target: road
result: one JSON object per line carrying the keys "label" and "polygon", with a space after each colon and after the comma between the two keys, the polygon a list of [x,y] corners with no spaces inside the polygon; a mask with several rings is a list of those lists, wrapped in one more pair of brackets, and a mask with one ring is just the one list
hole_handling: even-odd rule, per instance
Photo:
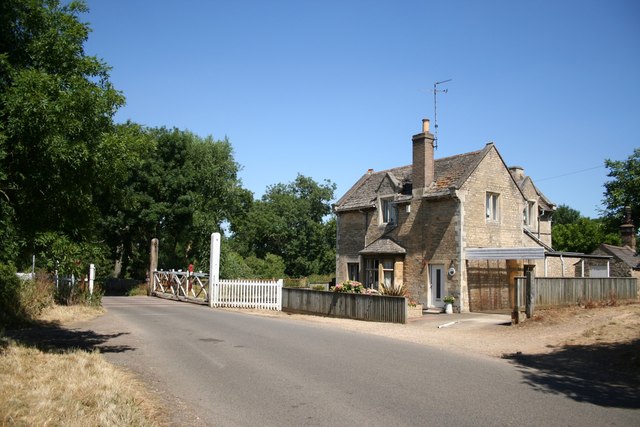
{"label": "road", "polygon": [[103,303],[108,313],[81,326],[107,338],[101,347],[107,360],[136,372],[149,386],[160,394],[175,424],[193,424],[223,426],[411,426],[440,424],[461,426],[526,425],[640,425],[640,410],[599,405],[583,402],[529,383],[522,368],[507,361],[469,354],[452,353],[442,349],[282,318],[271,318],[148,297],[103,297]]}

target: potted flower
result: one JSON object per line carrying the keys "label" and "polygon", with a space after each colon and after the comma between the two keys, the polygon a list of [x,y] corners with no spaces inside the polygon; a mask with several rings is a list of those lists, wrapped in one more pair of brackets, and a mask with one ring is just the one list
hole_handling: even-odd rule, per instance
{"label": "potted flower", "polygon": [[445,304],[445,313],[450,314],[454,313],[453,312],[452,304],[455,302],[455,297],[451,295],[448,295],[443,298],[443,300]]}

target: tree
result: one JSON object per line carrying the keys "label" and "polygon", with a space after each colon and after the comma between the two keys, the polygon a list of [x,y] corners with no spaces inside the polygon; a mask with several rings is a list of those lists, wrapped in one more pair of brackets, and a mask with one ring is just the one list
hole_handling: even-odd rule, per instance
{"label": "tree", "polygon": [[113,188],[106,200],[103,230],[113,250],[115,259],[121,260],[125,275],[140,277],[147,268],[149,243],[153,237],[160,239],[159,266],[166,268],[186,268],[191,262],[199,269],[208,269],[210,234],[221,230],[223,224],[234,221],[236,216],[245,211],[245,205],[251,201],[251,194],[241,187],[237,174],[240,166],[234,160],[231,146],[228,140],[216,141],[210,137],[202,138],[187,131],[166,128],[144,129],[130,123],[118,128],[120,136],[114,136],[132,151],[134,147],[144,147],[139,156],[128,156],[132,162],[127,169],[127,175],[117,188]]}
{"label": "tree", "polygon": [[335,265],[335,220],[330,219],[331,215],[330,201],[334,198],[335,185],[329,181],[319,184],[309,177],[298,175],[294,182],[287,184],[277,184],[269,187],[261,200],[255,201],[247,216],[232,224],[234,248],[246,258],[253,256],[264,260],[270,254],[280,256],[286,264],[285,273],[290,276],[299,277],[315,274],[332,272]]}
{"label": "tree", "polygon": [[620,243],[620,239],[618,235],[614,233],[608,233],[605,226],[601,220],[594,220],[589,218],[581,217],[576,222],[565,224],[559,224],[552,227],[552,239],[554,248],[559,251],[568,252],[591,253],[602,243],[607,243],[616,245]]}
{"label": "tree", "polygon": [[572,208],[567,205],[562,204],[557,207],[553,214],[553,218],[552,223],[553,226],[560,225],[572,224],[577,223],[580,218],[582,217],[579,211]]}
{"label": "tree", "polygon": [[603,203],[605,207],[603,215],[606,220],[607,227],[610,232],[617,232],[620,225],[622,225],[625,218],[625,207],[631,207],[631,216],[636,230],[640,230],[640,148],[636,148],[630,156],[624,161],[605,160],[605,165],[609,170],[608,176],[613,179],[604,184],[605,189]]}
{"label": "tree", "polygon": [[4,0],[0,6],[0,172],[0,196],[4,199],[0,208],[0,235],[14,234],[12,242],[18,242],[23,256],[33,251],[36,235],[51,231],[58,232],[77,240],[92,240],[98,215],[94,190],[100,182],[100,149],[104,135],[112,131],[112,116],[124,102],[123,96],[113,88],[109,80],[109,69],[105,63],[84,53],[83,44],[87,39],[90,28],[77,17],[88,9],[82,2],[73,1],[63,6],[56,0]]}

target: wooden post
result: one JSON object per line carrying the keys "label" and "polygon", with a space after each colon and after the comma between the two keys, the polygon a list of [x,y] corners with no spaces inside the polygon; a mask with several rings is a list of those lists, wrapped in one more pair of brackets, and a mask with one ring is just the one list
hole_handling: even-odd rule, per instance
{"label": "wooden post", "polygon": [[155,291],[155,286],[154,273],[157,269],[158,265],[159,242],[157,238],[153,238],[151,242],[150,254],[150,258],[149,279],[147,286],[147,295],[151,295],[151,293]]}
{"label": "wooden post", "polygon": [[526,305],[525,309],[527,318],[531,318],[533,315],[535,307],[535,290],[533,286],[533,281],[535,280],[532,269],[525,272],[526,278]]}

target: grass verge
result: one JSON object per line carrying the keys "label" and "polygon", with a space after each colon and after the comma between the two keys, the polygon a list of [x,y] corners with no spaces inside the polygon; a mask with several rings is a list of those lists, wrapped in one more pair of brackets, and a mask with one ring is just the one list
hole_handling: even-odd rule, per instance
{"label": "grass verge", "polygon": [[[131,375],[107,363],[97,351],[70,350],[49,352],[0,336],[0,426],[60,425],[71,426],[156,426],[165,425],[163,413],[157,400],[144,386]],[[71,321],[88,320],[102,313],[102,308],[82,306],[54,306],[45,310],[38,320],[46,324],[63,324]]]}

